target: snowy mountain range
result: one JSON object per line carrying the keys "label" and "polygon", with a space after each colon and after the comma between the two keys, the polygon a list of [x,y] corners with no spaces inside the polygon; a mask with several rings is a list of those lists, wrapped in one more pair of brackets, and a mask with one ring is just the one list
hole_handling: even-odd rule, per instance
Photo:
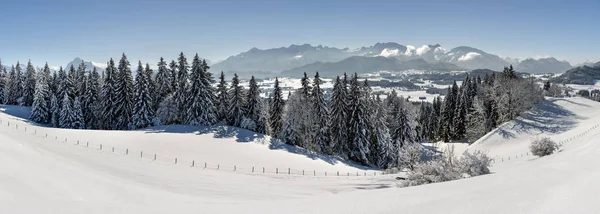
{"label": "snowy mountain range", "polygon": [[[312,72],[316,71],[327,72],[337,72],[341,71],[362,73],[380,69],[402,70],[407,69],[419,69],[428,70],[434,68],[445,70],[449,69],[468,70],[485,68],[496,70],[500,70],[504,67],[512,64],[519,72],[536,73],[561,73],[573,67],[567,62],[558,60],[552,57],[536,59],[531,58],[523,60],[508,57],[502,58],[496,55],[488,53],[482,50],[466,46],[461,46],[448,50],[438,44],[418,47],[410,45],[403,45],[391,42],[387,42],[363,47],[356,49],[315,46],[308,44],[268,49],[253,48],[248,51],[230,57],[213,65],[213,70],[222,71],[229,73],[247,73],[260,72],[293,74],[295,76],[301,75],[293,72]],[[421,66],[406,66],[404,62],[408,61],[420,59],[427,63],[420,62]],[[392,59],[387,61],[378,57]],[[378,61],[384,65],[376,65]],[[335,69],[330,71],[325,69]],[[390,63],[395,60],[399,61]]]}

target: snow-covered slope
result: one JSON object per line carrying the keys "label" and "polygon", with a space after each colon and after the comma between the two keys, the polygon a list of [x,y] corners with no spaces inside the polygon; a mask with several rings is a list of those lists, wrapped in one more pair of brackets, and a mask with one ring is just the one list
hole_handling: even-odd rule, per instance
{"label": "snow-covered slope", "polygon": [[[122,148],[137,146],[141,149],[165,150],[162,154],[188,156],[217,158],[228,155],[227,159],[235,159],[247,166],[272,162],[270,166],[285,165],[289,160],[302,165],[322,169],[358,169],[342,164],[321,164],[322,160],[314,160],[303,155],[285,153],[280,156],[275,155],[278,151],[253,143],[237,143],[238,137],[213,138],[212,134],[205,134],[157,129],[129,132],[65,130],[37,127],[11,115],[26,116],[26,112],[19,108],[6,108],[0,116],[0,208],[7,213],[599,213],[600,207],[595,196],[600,189],[597,179],[600,175],[600,145],[596,140],[600,135],[600,115],[594,111],[600,108],[600,103],[580,98],[546,100],[538,110],[530,112],[518,120],[505,124],[467,149],[486,150],[496,158],[527,153],[530,140],[540,133],[564,144],[562,150],[556,154],[542,158],[526,156],[497,163],[492,167],[493,174],[450,182],[406,188],[395,188],[396,181],[391,176],[309,176],[250,172],[248,166],[238,170],[204,170],[201,163],[192,168],[187,160],[174,165],[169,159],[153,161],[152,155],[139,157],[139,151],[124,155]],[[93,143],[106,142],[102,150],[95,146],[76,145],[75,139],[85,137]],[[108,148],[114,146],[119,149],[114,154]],[[186,130],[186,127],[172,127],[173,130]],[[59,139],[53,140],[53,135],[59,135]],[[239,154],[241,150],[252,155]],[[232,149],[227,154],[224,148]],[[69,138],[65,144],[63,137]]]}

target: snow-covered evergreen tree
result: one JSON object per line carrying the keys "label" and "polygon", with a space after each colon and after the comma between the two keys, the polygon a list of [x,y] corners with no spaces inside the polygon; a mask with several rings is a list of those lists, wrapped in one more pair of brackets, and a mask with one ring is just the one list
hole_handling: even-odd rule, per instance
{"label": "snow-covered evergreen tree", "polygon": [[150,92],[150,82],[148,81],[149,77],[144,70],[141,60],[138,65],[138,69],[136,75],[134,87],[135,91],[134,95],[135,99],[135,104],[133,110],[132,122],[133,128],[144,128],[149,126],[153,124],[154,112],[152,108],[153,102]]}
{"label": "snow-covered evergreen tree", "polygon": [[348,137],[348,102],[347,89],[342,81],[338,75],[334,83],[331,100],[331,115],[329,119],[330,135],[330,148],[333,148],[332,154],[339,155],[343,157],[348,157],[349,152]]}
{"label": "snow-covered evergreen tree", "polygon": [[470,93],[469,91],[470,79],[467,75],[467,78],[463,81],[458,93],[456,102],[455,111],[455,116],[453,124],[454,128],[454,138],[459,140],[464,138],[466,133],[467,121],[467,116],[468,110],[470,103]]}
{"label": "snow-covered evergreen tree", "polygon": [[325,99],[323,91],[321,87],[322,81],[320,77],[318,72],[317,72],[313,81],[311,96],[312,96],[311,102],[313,107],[311,116],[312,118],[312,125],[311,132],[315,135],[314,140],[314,146],[317,152],[331,154],[332,150],[330,146],[329,119],[329,108]]}
{"label": "snow-covered evergreen tree", "polygon": [[156,98],[154,104],[157,107],[168,95],[172,93],[172,89],[173,87],[171,79],[171,75],[169,69],[167,68],[167,64],[161,56],[159,63],[158,64],[158,71],[155,77],[156,91]]}
{"label": "snow-covered evergreen tree", "polygon": [[255,125],[254,129],[250,129],[255,132],[264,133],[265,131],[265,123],[260,124],[258,120],[262,113],[262,105],[261,101],[259,88],[254,76],[252,76],[249,83],[249,89],[246,95],[244,111],[244,117],[252,121]]}
{"label": "snow-covered evergreen tree", "polygon": [[397,125],[392,133],[393,137],[392,138],[396,140],[395,145],[400,148],[407,144],[415,143],[415,132],[413,122],[410,117],[409,112],[406,106],[402,106],[398,109],[397,118],[396,116]]}
{"label": "snow-covered evergreen tree", "polygon": [[33,102],[32,105],[32,110],[31,114],[30,119],[35,122],[45,124],[50,122],[51,114],[50,103],[47,101],[50,100],[51,94],[47,81],[47,77],[45,73],[46,70],[50,70],[49,69],[47,62],[44,68],[44,72],[37,73],[37,79]]}
{"label": "snow-covered evergreen tree", "polygon": [[303,146],[304,138],[301,128],[305,119],[301,117],[303,117],[303,103],[302,95],[300,91],[296,91],[293,93],[289,93],[287,101],[284,109],[283,120],[284,122],[282,134],[282,138],[285,143],[291,145]]}
{"label": "snow-covered evergreen tree", "polygon": [[22,98],[23,84],[22,80],[21,67],[19,63],[20,62],[17,62],[17,66],[12,66],[9,76],[7,84],[7,90],[6,90],[8,95],[6,104],[10,105],[19,105]]}
{"label": "snow-covered evergreen tree", "polygon": [[375,111],[371,118],[373,126],[373,144],[377,145],[371,148],[378,149],[374,151],[371,151],[377,155],[371,155],[374,157],[371,161],[381,168],[388,168],[392,166],[395,161],[395,152],[393,144],[391,138],[389,129],[386,120],[388,114],[387,110],[387,106],[383,103],[378,94],[374,103]]}
{"label": "snow-covered evergreen tree", "polygon": [[217,86],[217,117],[218,121],[226,121],[229,109],[228,102],[228,94],[227,85],[223,71],[222,70],[219,79],[219,83]]}
{"label": "snow-covered evergreen tree", "polygon": [[84,120],[81,103],[79,100],[82,99],[79,97],[77,97],[74,99],[72,111],[70,116],[73,117],[70,119],[72,123],[71,126],[72,129],[84,129],[85,127]]}
{"label": "snow-covered evergreen tree", "polygon": [[53,127],[60,127],[60,109],[61,109],[59,105],[58,98],[54,95],[56,94],[52,94],[51,97],[50,107],[51,119],[50,123],[52,126]]}
{"label": "snow-covered evergreen tree", "polygon": [[177,86],[175,92],[175,98],[179,110],[180,118],[179,122],[184,122],[186,118],[186,112],[187,114],[186,106],[190,97],[188,97],[189,66],[186,58],[182,51],[179,56],[178,61]]}
{"label": "snow-covered evergreen tree", "polygon": [[98,73],[96,68],[93,69],[86,78],[86,91],[84,92],[82,106],[84,118],[84,122],[87,129],[95,129],[100,128],[100,108],[101,110],[100,101],[100,94],[101,90],[99,73]]}
{"label": "snow-covered evergreen tree", "polygon": [[6,70],[2,64],[1,59],[0,62],[0,104],[5,104],[6,100],[7,92],[6,94],[7,80],[7,74]]}
{"label": "snow-covered evergreen tree", "polygon": [[171,84],[171,94],[174,94],[178,87],[178,80],[177,76],[178,66],[174,59],[169,64],[169,72]]}
{"label": "snow-covered evergreen tree", "polygon": [[228,93],[228,97],[229,101],[228,104],[229,108],[228,115],[228,121],[230,125],[234,126],[239,127],[243,119],[244,114],[245,110],[244,111],[245,101],[245,95],[243,87],[239,85],[239,79],[237,74],[234,74],[232,81],[231,86]]}
{"label": "snow-covered evergreen tree", "polygon": [[471,143],[475,141],[487,133],[486,131],[485,108],[483,100],[476,97],[471,107],[468,112],[467,118],[466,139]]}
{"label": "snow-covered evergreen tree", "polygon": [[217,121],[216,97],[212,85],[211,75],[207,74],[208,66],[203,64],[197,53],[193,59],[192,68],[192,72],[190,76],[191,84],[189,88],[188,103],[186,109],[186,123],[192,125],[198,125],[207,126],[215,124]]}
{"label": "snow-covered evergreen tree", "polygon": [[129,61],[128,60],[124,53],[120,61],[119,61],[117,78],[115,80],[115,99],[116,103],[115,107],[116,129],[126,130],[132,128],[132,120],[134,103],[133,84],[133,79]]}
{"label": "snow-covered evergreen tree", "polygon": [[117,76],[115,64],[112,58],[107,63],[107,67],[105,72],[104,79],[101,90],[100,112],[99,114],[100,124],[100,128],[103,129],[112,130],[116,129],[116,119],[115,115],[117,98],[115,93],[116,85],[116,80]]}
{"label": "snow-covered evergreen tree", "polygon": [[31,62],[29,60],[26,70],[25,80],[23,88],[23,101],[22,101],[24,106],[31,106],[33,103],[36,86],[36,70],[33,66]]}
{"label": "snow-covered evergreen tree", "polygon": [[75,85],[76,89],[75,96],[83,96],[84,92],[85,93],[87,85],[86,84],[86,66],[83,60],[82,61],[76,71],[76,78]]}
{"label": "snow-covered evergreen tree", "polygon": [[59,118],[59,127],[62,128],[75,128],[72,126],[74,121],[73,120],[74,116],[73,115],[72,105],[72,101],[69,95],[65,93],[62,100],[62,105]]}
{"label": "snow-covered evergreen tree", "polygon": [[349,108],[349,122],[348,126],[350,145],[350,153],[349,158],[360,163],[368,165],[371,164],[368,157],[370,152],[369,149],[371,136],[370,129],[371,131],[370,117],[367,104],[368,104],[366,95],[363,88],[358,80],[357,74],[354,74],[351,81],[349,94],[350,100],[348,104]]}
{"label": "snow-covered evergreen tree", "polygon": [[270,126],[273,137],[274,136],[277,138],[281,138],[284,124],[283,117],[284,105],[285,105],[282,94],[282,91],[280,87],[278,78],[275,79],[273,94],[271,101],[270,99],[269,118]]}

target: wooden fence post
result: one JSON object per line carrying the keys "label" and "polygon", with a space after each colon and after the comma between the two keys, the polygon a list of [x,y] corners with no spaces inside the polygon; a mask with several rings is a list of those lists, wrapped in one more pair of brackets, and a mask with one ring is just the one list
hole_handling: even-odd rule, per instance
{"label": "wooden fence post", "polygon": [[157,158],[157,156],[158,155],[154,154],[154,158],[155,162]]}
{"label": "wooden fence post", "polygon": [[128,149],[126,149],[126,155],[128,155]]}
{"label": "wooden fence post", "polygon": [[191,167],[194,167],[195,166],[195,162],[196,161],[192,160],[192,164]]}
{"label": "wooden fence post", "polygon": [[178,161],[177,162],[177,158],[176,159],[175,157],[174,162],[176,165]]}

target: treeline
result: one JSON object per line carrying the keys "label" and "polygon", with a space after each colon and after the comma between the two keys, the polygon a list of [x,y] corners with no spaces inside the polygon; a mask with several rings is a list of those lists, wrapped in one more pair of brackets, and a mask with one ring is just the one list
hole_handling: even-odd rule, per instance
{"label": "treeline", "polygon": [[168,62],[161,58],[156,72],[139,61],[134,79],[129,61],[124,53],[117,65],[111,58],[107,63],[107,69],[100,74],[97,70],[87,71],[83,63],[76,68],[72,66],[66,70],[61,68],[52,75],[47,64],[39,72],[29,63],[24,74],[18,62],[7,75],[6,70],[0,70],[0,99],[3,104],[32,106],[31,120],[56,127],[79,129],[126,130],[142,128],[154,125],[183,124],[208,126],[218,124],[225,124],[271,135],[289,144],[305,148],[318,153],[340,156],[363,164],[387,168],[396,166],[405,160],[403,149],[408,145],[423,142],[463,140],[467,139],[472,142],[502,123],[515,118],[522,112],[542,100],[541,89],[533,80],[518,77],[512,67],[506,68],[502,75],[486,75],[483,80],[479,77],[467,77],[459,87],[455,82],[449,89],[444,100],[440,96],[431,103],[413,103],[393,91],[383,98],[377,93],[372,93],[368,80],[359,80],[357,75],[336,77],[331,93],[326,93],[321,87],[323,83],[318,73],[311,79],[305,73],[299,89],[289,92],[287,101],[276,77],[273,91],[268,98],[262,98],[260,89],[255,78],[251,78],[247,89],[241,86],[237,74],[228,83],[222,71],[216,83],[207,63],[196,55],[190,67],[185,56],[182,52],[176,60]]}

